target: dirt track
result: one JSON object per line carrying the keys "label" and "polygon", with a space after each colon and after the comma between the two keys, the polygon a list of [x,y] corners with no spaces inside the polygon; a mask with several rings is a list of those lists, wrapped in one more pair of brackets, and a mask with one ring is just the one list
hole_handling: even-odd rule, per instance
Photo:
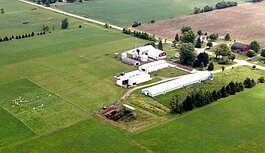
{"label": "dirt track", "polygon": [[179,32],[180,27],[184,25],[188,25],[192,27],[196,31],[200,29],[204,31],[210,33],[217,33],[223,35],[228,32],[232,35],[233,39],[241,41],[248,43],[248,42],[253,40],[257,40],[261,42],[264,47],[265,45],[265,1],[260,3],[250,4],[251,3],[241,5],[236,7],[219,10],[216,10],[211,12],[194,15],[183,17],[176,19],[166,20],[154,23],[155,24],[147,24],[137,28],[139,30],[146,31],[150,33],[156,34],[158,36],[171,39],[175,37],[176,32]]}

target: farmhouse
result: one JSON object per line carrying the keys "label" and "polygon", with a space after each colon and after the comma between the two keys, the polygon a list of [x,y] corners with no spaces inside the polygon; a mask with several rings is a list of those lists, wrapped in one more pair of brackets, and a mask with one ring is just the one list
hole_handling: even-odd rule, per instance
{"label": "farmhouse", "polygon": [[142,90],[142,93],[148,96],[153,97],[161,95],[161,94],[165,94],[172,91],[185,87],[189,86],[193,84],[198,83],[205,80],[212,79],[213,79],[213,73],[207,72],[208,71],[204,71],[202,72],[198,72],[194,74],[184,75],[186,76],[181,77],[178,79],[161,84],[148,88]]}
{"label": "farmhouse", "polygon": [[116,84],[123,87],[129,87],[134,86],[141,83],[149,81],[152,79],[148,73],[143,72],[139,70],[135,70],[137,71],[127,72],[129,73],[123,73],[118,76],[116,76],[117,79]]}
{"label": "farmhouse", "polygon": [[142,55],[146,55],[150,58],[157,60],[165,59],[167,54],[165,51],[162,51],[153,47],[152,45],[147,45],[149,46],[145,46],[133,49],[132,52],[133,58],[137,58],[136,59],[142,56]]}
{"label": "farmhouse", "polygon": [[250,49],[249,45],[237,42],[236,42],[231,46],[231,50],[236,53],[244,53],[249,51]]}
{"label": "farmhouse", "polygon": [[164,69],[169,67],[171,65],[169,64],[164,60],[160,60],[158,61],[157,61],[145,64],[139,67],[139,70],[142,71],[149,73]]}

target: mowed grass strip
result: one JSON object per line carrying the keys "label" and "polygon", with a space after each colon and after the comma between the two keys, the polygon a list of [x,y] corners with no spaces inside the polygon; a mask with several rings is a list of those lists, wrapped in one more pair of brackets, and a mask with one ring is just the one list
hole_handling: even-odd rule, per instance
{"label": "mowed grass strip", "polygon": [[1,107],[0,108],[0,147],[12,142],[13,142],[35,135],[35,133],[19,120],[11,114],[5,110]]}
{"label": "mowed grass strip", "polygon": [[6,84],[0,85],[0,105],[11,113],[32,129],[38,133],[46,132],[64,125],[84,119],[88,117],[87,113],[63,99],[52,93],[43,89],[37,85],[26,79],[20,79],[22,80],[17,80]]}
{"label": "mowed grass strip", "polygon": [[124,153],[136,153],[145,152],[145,150],[136,145],[126,134],[120,131],[114,127],[110,125],[103,123],[96,119],[88,119],[70,127],[61,130],[56,132],[26,141],[24,143],[17,145],[13,145],[10,147],[3,148],[2,152],[14,153],[23,152],[39,152],[37,153],[44,152],[42,153],[51,152],[65,152],[69,153],[78,152],[89,152],[94,153],[111,152],[115,153],[119,152]]}
{"label": "mowed grass strip", "polygon": [[[242,93],[220,100],[217,102],[203,108],[195,110],[177,118],[177,119],[165,124],[148,130],[134,136],[135,140],[144,146],[156,152],[166,153],[173,152],[181,152],[190,153],[205,152],[203,153],[212,152],[222,152],[227,150],[234,153],[234,146],[237,152],[260,152],[261,148],[264,148],[261,145],[257,146],[259,144],[264,144],[263,136],[260,134],[265,132],[265,106],[264,99],[265,85],[261,85],[250,90],[247,90]],[[258,141],[256,146],[247,146],[253,144],[256,139]],[[246,145],[242,147],[236,145],[241,144]]]}

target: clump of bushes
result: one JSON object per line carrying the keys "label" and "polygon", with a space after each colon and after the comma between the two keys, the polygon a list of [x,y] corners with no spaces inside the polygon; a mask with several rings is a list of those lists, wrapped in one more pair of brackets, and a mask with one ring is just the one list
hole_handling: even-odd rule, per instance
{"label": "clump of bushes", "polygon": [[212,11],[216,9],[222,9],[230,7],[233,7],[238,5],[238,3],[233,1],[226,1],[228,2],[224,1],[223,1],[216,3],[215,7],[207,5],[203,8],[199,8],[195,7],[194,10],[193,14],[198,14],[200,13]]}
{"label": "clump of bushes", "polygon": [[139,22],[134,22],[132,26],[132,27],[136,27],[141,26],[141,23]]}

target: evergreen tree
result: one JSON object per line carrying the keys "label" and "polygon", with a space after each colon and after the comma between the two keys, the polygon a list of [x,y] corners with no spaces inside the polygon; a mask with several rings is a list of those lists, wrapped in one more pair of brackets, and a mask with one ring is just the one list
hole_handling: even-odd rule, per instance
{"label": "evergreen tree", "polygon": [[159,50],[163,50],[163,44],[161,39],[158,44],[158,48]]}
{"label": "evergreen tree", "polygon": [[175,97],[171,99],[171,112],[173,113],[182,114],[182,104],[180,104],[179,100],[179,96],[175,96]]}
{"label": "evergreen tree", "polygon": [[209,62],[211,63],[209,64],[207,70],[209,71],[213,71],[214,70],[214,66],[213,62]]}
{"label": "evergreen tree", "polygon": [[230,41],[231,39],[231,37],[229,33],[227,33],[224,38],[226,41]]}

